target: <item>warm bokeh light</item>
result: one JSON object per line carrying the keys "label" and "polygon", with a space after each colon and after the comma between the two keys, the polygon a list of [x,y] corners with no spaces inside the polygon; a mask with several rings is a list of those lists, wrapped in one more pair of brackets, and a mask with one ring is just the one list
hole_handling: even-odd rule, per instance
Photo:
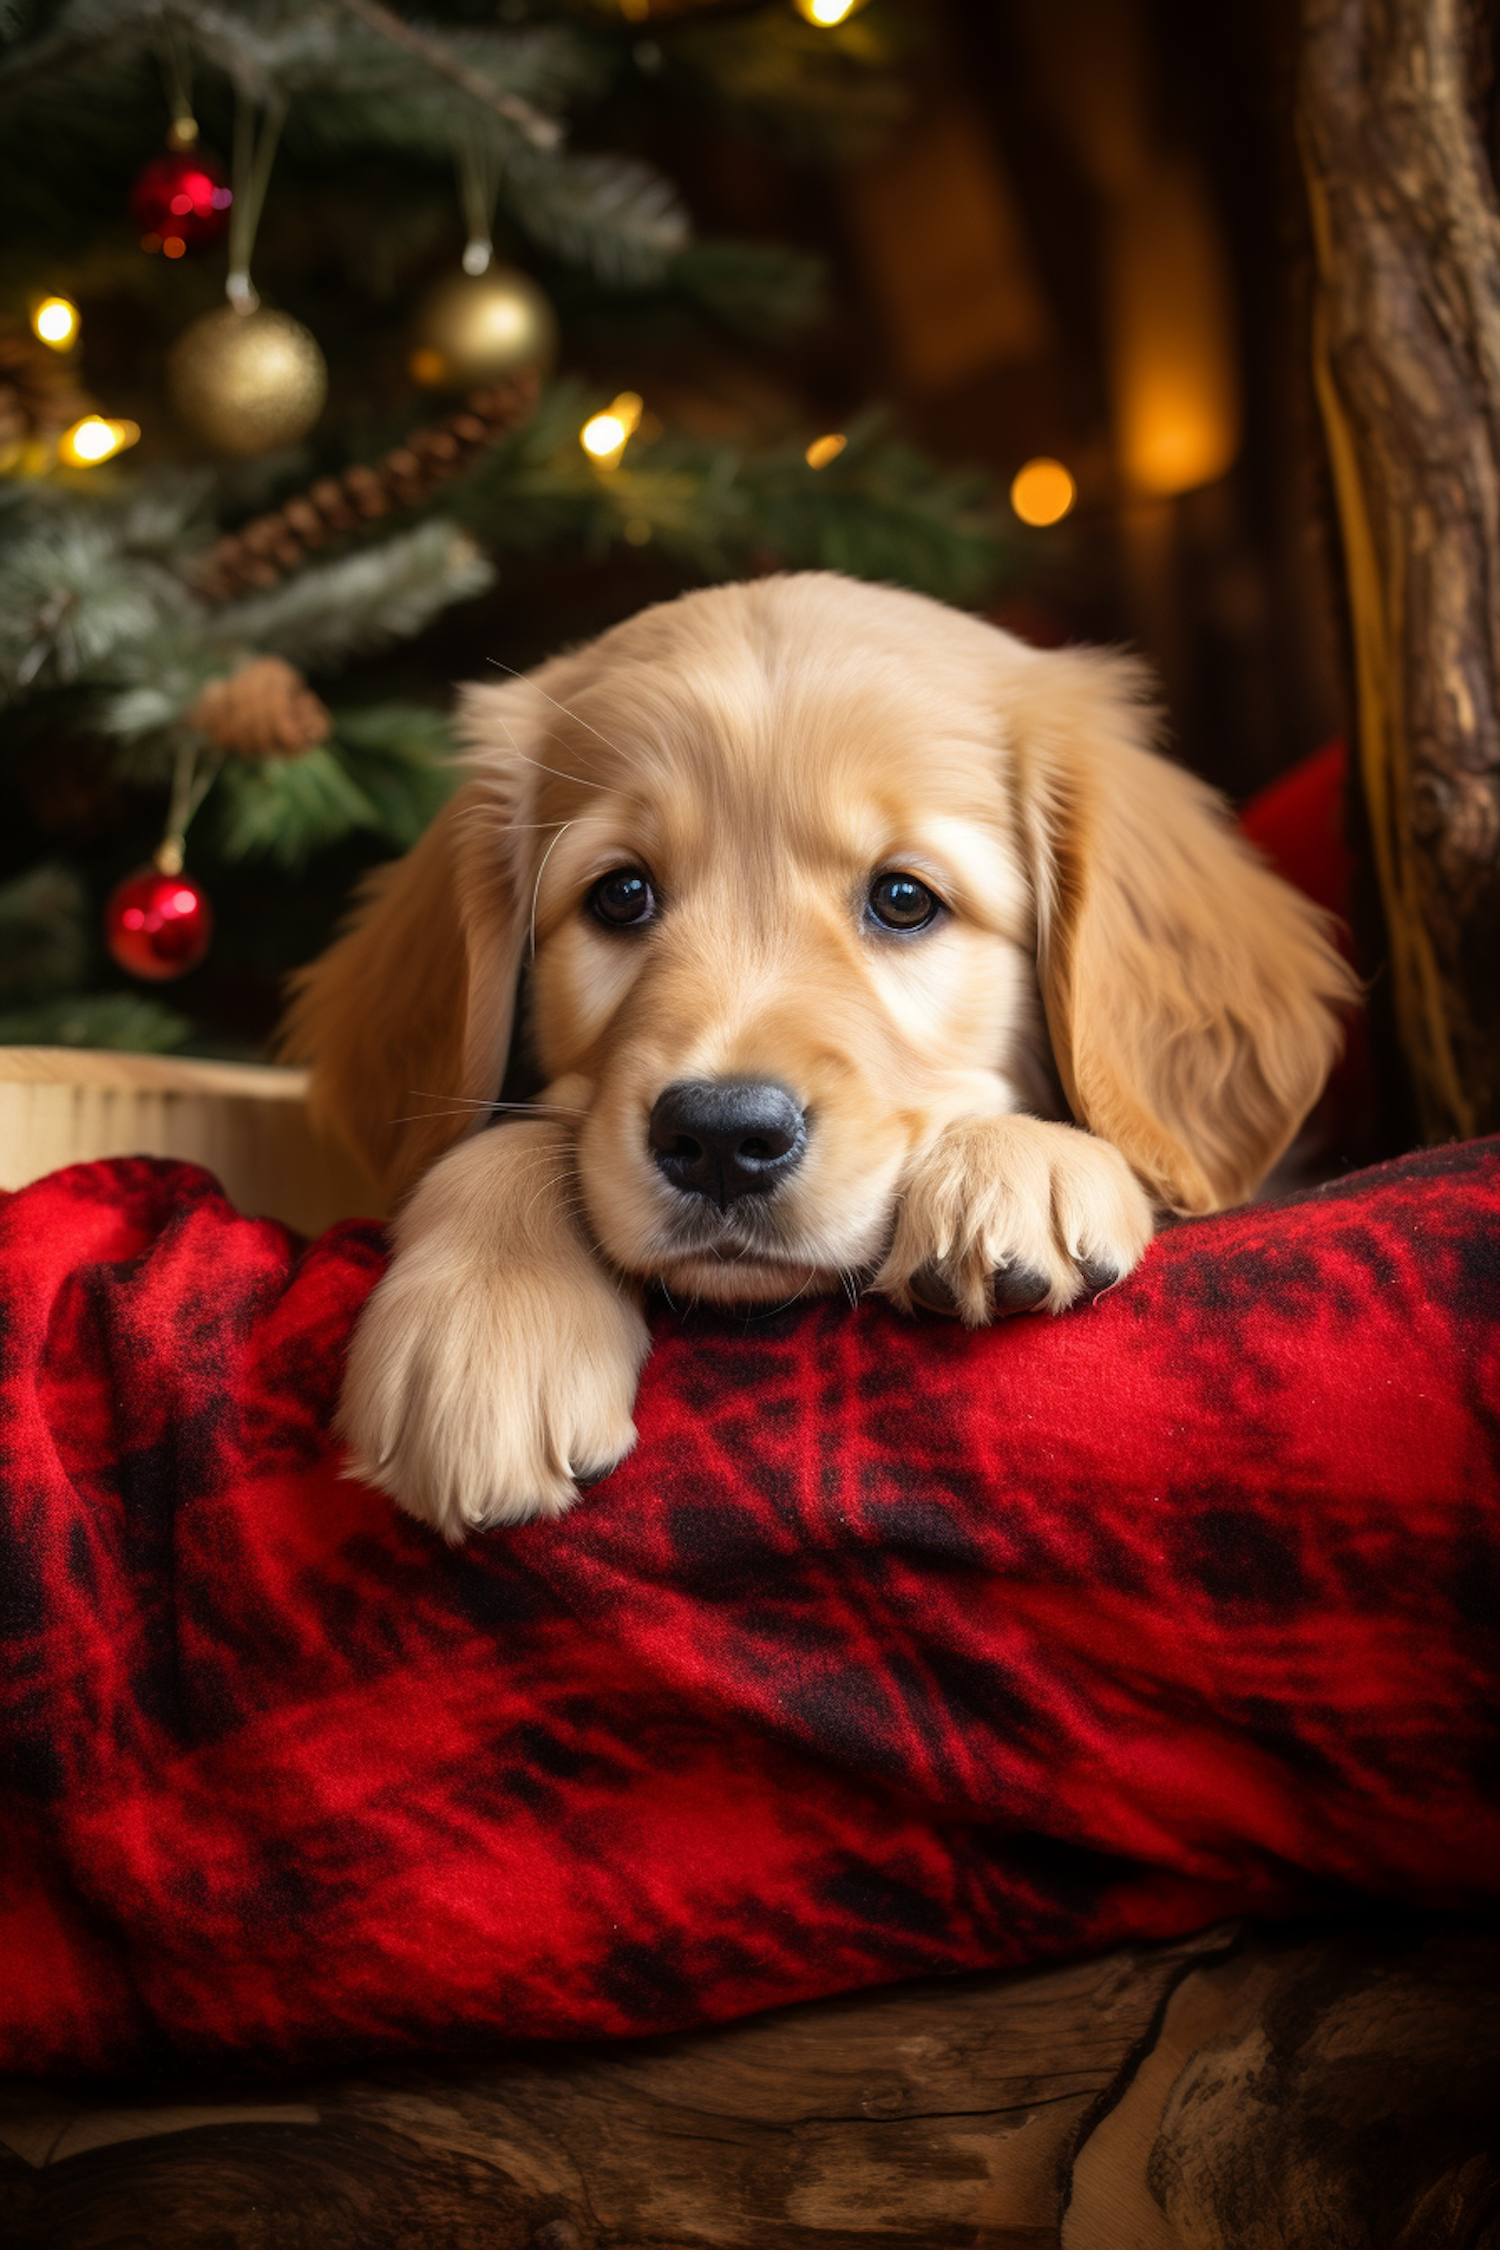
{"label": "warm bokeh light", "polygon": [[832,28],[845,21],[866,4],[866,0],[793,0],[798,12],[806,21],[820,28]]}
{"label": "warm bokeh light", "polygon": [[829,433],[815,439],[806,449],[805,458],[808,466],[815,470],[822,469],[839,456],[847,445],[847,439],[843,434]]}
{"label": "warm bokeh light", "polygon": [[87,467],[97,465],[136,443],[141,435],[139,425],[131,421],[90,415],[75,423],[59,441],[59,458],[72,466]]}
{"label": "warm bokeh light", "polygon": [[618,464],[627,442],[642,420],[643,402],[638,394],[627,392],[616,397],[609,408],[591,417],[580,430],[580,444],[599,466],[613,467]]}
{"label": "warm bokeh light", "polygon": [[79,323],[77,308],[65,298],[54,296],[45,299],[34,308],[31,322],[34,332],[40,340],[58,350],[67,350],[76,339]]}
{"label": "warm bokeh light", "polygon": [[1013,480],[1010,490],[1011,506],[1021,521],[1033,527],[1046,527],[1061,521],[1072,509],[1076,496],[1075,480],[1063,464],[1049,457],[1037,457],[1024,464]]}
{"label": "warm bokeh light", "polygon": [[1174,497],[1220,479],[1232,464],[1238,449],[1239,427],[1233,402],[1221,398],[1207,380],[1195,380],[1196,371],[1165,368],[1156,373],[1156,380],[1140,380],[1124,402],[1128,410],[1121,413],[1121,453],[1129,481],[1139,492],[1160,498]]}
{"label": "warm bokeh light", "polygon": [[1216,481],[1227,473],[1239,451],[1242,422],[1233,279],[1213,204],[1201,177],[1186,161],[1163,162],[1113,214],[1108,231],[1110,371],[1116,454],[1126,485],[1143,498],[1168,499]]}

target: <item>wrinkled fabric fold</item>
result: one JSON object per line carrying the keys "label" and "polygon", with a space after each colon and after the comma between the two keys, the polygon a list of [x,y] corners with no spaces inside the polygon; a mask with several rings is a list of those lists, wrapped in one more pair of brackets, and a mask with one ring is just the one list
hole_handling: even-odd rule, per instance
{"label": "wrinkled fabric fold", "polygon": [[1304,1197],[1171,1230],[1127,1283],[1060,1319],[1025,1315],[981,1334],[832,1299],[770,1316],[659,1316],[630,1458],[561,1522],[483,1534],[456,1553],[349,1479],[328,1431],[351,1327],[385,1257],[378,1229],[347,1223],[312,1244],[234,1211],[204,1171],[145,1158],[72,1167],[0,1203],[0,1962],[0,2070],[112,2069],[191,2057],[269,2069],[497,2040],[664,2031],[908,1974],[1033,1964],[1246,1911],[1276,1914],[1372,1898],[1467,1909],[1500,1889],[1500,1143],[1409,1157]]}

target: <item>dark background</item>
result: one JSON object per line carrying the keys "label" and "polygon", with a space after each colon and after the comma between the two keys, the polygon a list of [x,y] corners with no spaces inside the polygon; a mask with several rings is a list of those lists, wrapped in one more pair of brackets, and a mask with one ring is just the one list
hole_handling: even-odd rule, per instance
{"label": "dark background", "polygon": [[[1190,0],[915,0],[909,113],[877,156],[831,171],[750,136],[683,116],[652,119],[654,151],[681,182],[704,232],[797,242],[826,256],[833,277],[830,317],[795,353],[734,351],[642,336],[627,373],[669,419],[746,437],[779,436],[811,416],[831,429],[873,396],[892,401],[904,430],[938,457],[988,466],[1004,487],[1035,454],[1059,457],[1078,480],[1079,501],[1065,524],[1044,532],[1018,526],[1013,571],[991,614],[1030,639],[1130,642],[1148,654],[1163,683],[1173,752],[1239,800],[1346,725],[1346,695],[1333,540],[1307,338],[1311,251],[1292,128],[1296,11],[1283,0],[1205,7]],[[1222,434],[1226,471],[1173,494],[1140,490],[1123,455],[1119,328],[1133,321],[1120,243],[1138,205],[1158,264],[1155,295],[1133,313],[1138,346],[1150,354],[1153,323],[1197,323],[1233,370],[1239,408]],[[442,623],[429,651],[460,673],[482,659],[499,622],[521,662],[547,651],[549,622],[563,609],[609,620],[675,584],[645,556],[594,569],[552,569]],[[1218,294],[1205,291],[1203,258],[1174,274],[1173,239],[1151,225],[1152,191],[1163,174],[1192,211]],[[620,337],[600,336],[600,372],[619,373]]]}

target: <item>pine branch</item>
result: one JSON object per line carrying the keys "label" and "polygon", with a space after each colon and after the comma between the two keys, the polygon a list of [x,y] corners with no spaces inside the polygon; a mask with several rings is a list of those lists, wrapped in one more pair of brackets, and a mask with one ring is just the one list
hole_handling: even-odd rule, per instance
{"label": "pine branch", "polygon": [[88,900],[83,884],[74,870],[49,861],[0,886],[0,997],[12,1006],[76,986],[86,974],[92,949],[88,927]]}
{"label": "pine branch", "polygon": [[228,859],[263,858],[295,871],[321,850],[357,830],[377,834],[395,852],[414,844],[455,788],[460,777],[452,737],[440,713],[400,706],[378,706],[337,715],[332,740],[300,756],[247,763],[231,760],[223,766],[214,793],[214,828],[219,850]]}
{"label": "pine branch", "polygon": [[693,242],[672,259],[665,278],[671,288],[698,305],[728,329],[759,339],[789,336],[816,324],[826,313],[826,267],[822,260],[786,246],[723,240]]}
{"label": "pine branch", "polygon": [[[551,151],[535,151],[520,133],[492,110],[478,107],[446,81],[414,70],[398,50],[384,45],[356,23],[342,27],[334,61],[286,73],[296,100],[288,126],[292,140],[338,150],[366,147],[392,149],[446,164],[453,156],[456,125],[492,143],[502,163]],[[602,92],[598,53],[579,40],[571,26],[559,22],[500,32],[467,29],[452,33],[451,44],[491,80],[539,108],[559,109]]]}
{"label": "pine branch", "polygon": [[329,667],[389,640],[414,636],[440,609],[484,591],[493,581],[493,569],[470,538],[453,523],[439,518],[296,575],[266,592],[225,606],[214,615],[213,638],[221,644],[238,643],[284,656],[304,670]]}
{"label": "pine branch", "polygon": [[619,468],[600,471],[578,445],[577,430],[594,402],[576,385],[556,384],[532,421],[446,494],[446,507],[497,547],[532,552],[572,545],[596,552],[650,540],[707,577],[720,579],[771,561],[785,567],[830,568],[877,580],[889,580],[962,603],[977,600],[1001,580],[1016,551],[992,506],[989,477],[944,470],[886,436],[883,418],[874,415],[851,427],[844,452],[827,468],[813,471],[798,448],[745,456],[739,448],[667,436],[651,446],[630,445]]}
{"label": "pine branch", "polygon": [[168,738],[206,687],[225,673],[233,659],[229,651],[206,638],[201,618],[123,645],[113,653],[105,676],[90,683],[105,691],[93,714],[98,730],[116,745],[119,772],[137,782],[150,783],[166,777],[173,749]]}
{"label": "pine branch", "polygon": [[382,824],[378,811],[331,748],[324,745],[295,758],[225,763],[214,789],[215,830],[219,847],[226,859],[265,858],[286,869],[298,868],[317,852],[356,830],[379,830]]}
{"label": "pine branch", "polygon": [[155,99],[155,49],[164,24],[179,35],[183,48],[259,97],[275,92],[293,102],[292,140],[343,149],[360,146],[398,149],[443,162],[453,157],[456,124],[490,131],[503,158],[543,157],[560,142],[563,128],[544,112],[601,90],[603,49],[565,22],[494,31],[469,25],[445,28],[441,37],[407,26],[424,46],[418,58],[332,0],[291,8],[266,0],[69,0],[45,37],[25,43],[0,64],[0,110],[28,105],[17,126],[36,127],[35,104],[58,111],[58,129],[72,135],[82,103],[99,110],[106,129],[119,120],[121,88],[135,79],[135,103]]}
{"label": "pine branch", "polygon": [[718,109],[742,129],[749,123],[789,158],[847,161],[870,156],[884,143],[907,109],[910,94],[898,67],[904,59],[896,39],[886,30],[891,18],[859,15],[834,28],[812,28],[788,7],[767,6],[717,19],[662,25],[659,37],[673,75],[684,81],[682,92],[698,111]]}
{"label": "pine branch", "polygon": [[562,140],[562,127],[526,101],[496,85],[469,65],[458,53],[430,33],[405,22],[378,0],[340,0],[340,5],[374,31],[456,85],[472,99],[518,127],[534,147],[551,150]]}
{"label": "pine branch", "polygon": [[125,991],[95,995],[67,994],[23,1008],[0,1012],[0,1045],[53,1045],[137,1052],[170,1052],[180,1048],[193,1034],[192,1021],[145,995]]}
{"label": "pine branch", "polygon": [[128,521],[97,502],[59,500],[50,493],[25,510],[0,561],[0,705],[47,687],[87,680],[101,672],[115,653],[143,640],[193,609],[192,597],[174,574],[127,544]]}
{"label": "pine branch", "polygon": [[457,762],[457,748],[444,714],[424,707],[382,705],[356,710],[341,710],[334,713],[334,748],[350,775],[377,814],[382,834],[400,851],[414,844],[458,785],[461,775]]}
{"label": "pine branch", "polygon": [[26,95],[34,82],[65,76],[82,64],[111,61],[138,43],[135,19],[140,11],[134,0],[124,7],[86,5],[63,10],[51,30],[0,62],[0,98]]}
{"label": "pine branch", "polygon": [[801,454],[789,451],[749,459],[741,473],[756,541],[791,567],[830,569],[856,577],[905,584],[958,604],[972,603],[991,591],[1017,556],[1014,541],[993,508],[991,479],[985,474],[948,471],[887,436],[885,418],[876,412],[851,425],[844,450],[824,469],[812,471]]}
{"label": "pine branch", "polygon": [[659,281],[665,274],[670,260],[688,245],[691,223],[671,181],[635,158],[609,155],[555,156],[543,163],[529,155],[512,160],[501,178],[501,197],[505,207],[533,240],[568,261],[591,267],[604,281],[627,286]]}

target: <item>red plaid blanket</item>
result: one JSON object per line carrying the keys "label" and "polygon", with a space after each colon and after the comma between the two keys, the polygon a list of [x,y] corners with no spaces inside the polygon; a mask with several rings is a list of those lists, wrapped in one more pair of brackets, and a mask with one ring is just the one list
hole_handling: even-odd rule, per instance
{"label": "red plaid blanket", "polygon": [[497,2037],[659,2030],[914,1972],[1024,1963],[1257,1911],[1369,1896],[1469,1906],[1500,1884],[1500,1729],[1495,1636],[1500,1535],[1500,1143],[1419,1155],[1278,1208],[1255,1208],[1169,1232],[1125,1285],[1065,1318],[1023,1317],[981,1334],[833,1300],[769,1318],[661,1318],[633,1456],[561,1523],[485,1535],[455,1554],[340,1472],[326,1433],[351,1323],[382,1265],[378,1230],[346,1224],[308,1248],[276,1224],[239,1217],[201,1170],[143,1159],[72,1168],[0,1204],[0,1819],[0,2068],[109,2067],[183,2054],[281,2066]]}

